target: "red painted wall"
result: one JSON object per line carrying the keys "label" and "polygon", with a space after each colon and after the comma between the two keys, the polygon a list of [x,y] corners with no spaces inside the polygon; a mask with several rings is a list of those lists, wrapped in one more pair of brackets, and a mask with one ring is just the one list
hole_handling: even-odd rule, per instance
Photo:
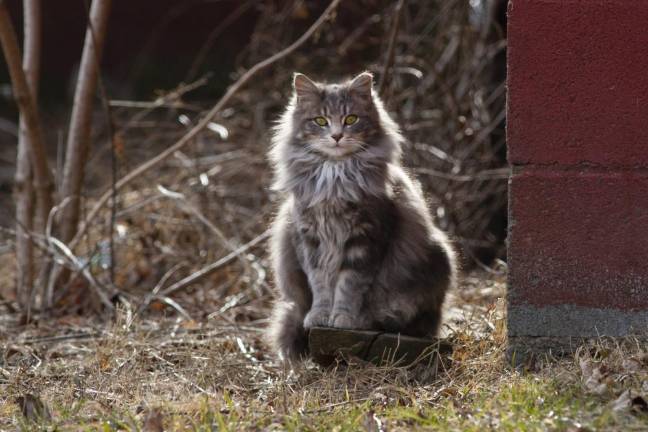
{"label": "red painted wall", "polygon": [[600,165],[609,168],[618,166],[629,167],[648,166],[648,1],[642,0],[513,0],[509,5],[509,58],[508,81],[510,108],[508,114],[510,163],[517,164]]}
{"label": "red painted wall", "polygon": [[524,337],[528,322],[538,326],[535,336],[553,336],[561,324],[542,320],[543,311],[559,306],[568,314],[572,311],[585,314],[579,320],[585,323],[573,332],[589,332],[595,334],[602,328],[620,329],[624,326],[606,326],[597,310],[605,310],[607,319],[614,319],[614,311],[636,313],[640,323],[648,314],[648,0],[512,0],[509,4],[508,35],[508,102],[507,135],[512,173],[510,188],[509,267],[509,296],[510,334]]}

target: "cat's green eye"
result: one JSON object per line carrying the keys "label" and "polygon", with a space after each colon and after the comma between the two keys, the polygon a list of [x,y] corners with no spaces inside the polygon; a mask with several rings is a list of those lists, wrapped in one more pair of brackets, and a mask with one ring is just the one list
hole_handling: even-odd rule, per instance
{"label": "cat's green eye", "polygon": [[345,125],[351,125],[355,124],[358,120],[358,116],[354,115],[348,115],[344,120]]}
{"label": "cat's green eye", "polygon": [[321,116],[319,117],[314,118],[315,123],[320,126],[323,127],[327,125],[328,123],[327,119]]}

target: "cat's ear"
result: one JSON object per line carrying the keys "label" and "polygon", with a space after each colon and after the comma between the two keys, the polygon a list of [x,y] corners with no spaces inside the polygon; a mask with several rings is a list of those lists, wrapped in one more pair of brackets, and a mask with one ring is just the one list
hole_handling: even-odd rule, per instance
{"label": "cat's ear", "polygon": [[319,89],[317,85],[305,75],[300,73],[295,73],[293,77],[293,87],[297,95],[298,99],[305,99],[313,97],[319,95]]}
{"label": "cat's ear", "polygon": [[349,91],[358,95],[365,98],[370,98],[372,90],[373,84],[373,75],[369,72],[362,72],[362,73],[353,78],[349,84]]}

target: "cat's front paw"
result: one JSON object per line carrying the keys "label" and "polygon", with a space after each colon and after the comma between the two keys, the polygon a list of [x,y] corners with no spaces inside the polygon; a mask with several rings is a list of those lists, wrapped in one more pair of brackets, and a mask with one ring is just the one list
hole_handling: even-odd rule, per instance
{"label": "cat's front paw", "polygon": [[351,316],[345,313],[335,313],[329,318],[328,324],[330,327],[344,329],[355,329],[359,328],[357,320]]}
{"label": "cat's front paw", "polygon": [[315,309],[311,309],[305,316],[303,325],[305,329],[309,329],[313,327],[328,326],[330,313],[330,310],[325,308],[317,308]]}

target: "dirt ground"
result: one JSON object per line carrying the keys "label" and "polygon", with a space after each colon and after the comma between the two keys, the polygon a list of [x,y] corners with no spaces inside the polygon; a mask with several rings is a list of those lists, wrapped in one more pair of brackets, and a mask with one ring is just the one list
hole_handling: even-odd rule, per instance
{"label": "dirt ground", "polygon": [[[646,348],[631,341],[597,341],[579,350],[575,357],[539,359],[524,370],[509,369],[505,356],[505,274],[479,272],[467,276],[448,302],[443,336],[453,344],[454,353],[442,359],[439,375],[432,376],[425,364],[409,366],[387,365],[375,366],[354,360],[325,370],[309,361],[292,369],[279,362],[268,348],[264,334],[269,303],[267,297],[249,301],[228,297],[204,319],[193,319],[164,308],[139,315],[123,306],[106,322],[72,315],[26,327],[14,327],[9,313],[2,313],[0,380],[0,429],[87,430],[402,430],[421,429],[444,430],[644,430],[648,425],[648,406],[643,398],[648,390],[648,358]],[[189,317],[196,311],[185,309]]]}

